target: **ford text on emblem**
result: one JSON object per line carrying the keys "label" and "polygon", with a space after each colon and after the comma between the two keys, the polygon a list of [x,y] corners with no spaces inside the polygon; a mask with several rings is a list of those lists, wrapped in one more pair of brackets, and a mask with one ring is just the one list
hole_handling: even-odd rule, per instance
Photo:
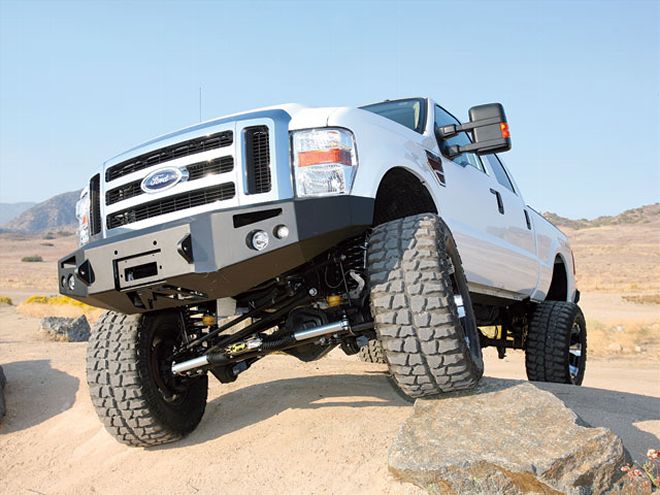
{"label": "ford text on emblem", "polygon": [[166,190],[173,187],[181,181],[185,181],[188,177],[188,172],[175,167],[168,167],[166,168],[162,168],[152,172],[145,177],[141,183],[141,189],[147,193],[154,193]]}

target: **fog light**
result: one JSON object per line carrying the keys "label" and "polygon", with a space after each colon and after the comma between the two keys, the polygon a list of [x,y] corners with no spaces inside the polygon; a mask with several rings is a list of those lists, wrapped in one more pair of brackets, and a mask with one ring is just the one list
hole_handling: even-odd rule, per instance
{"label": "fog light", "polygon": [[269,242],[269,235],[264,231],[258,230],[251,233],[249,237],[248,245],[254,249],[258,251],[262,251],[268,246]]}
{"label": "fog light", "polygon": [[72,274],[68,277],[67,281],[67,285],[69,289],[69,290],[73,291],[75,288],[76,283],[75,278],[76,277]]}
{"label": "fog light", "polygon": [[287,226],[283,225],[280,225],[275,228],[275,233],[274,231],[275,236],[279,239],[283,239],[287,238],[289,234],[289,230]]}
{"label": "fog light", "polygon": [[61,286],[62,288],[66,288],[66,278],[67,277],[63,276],[61,278]]}

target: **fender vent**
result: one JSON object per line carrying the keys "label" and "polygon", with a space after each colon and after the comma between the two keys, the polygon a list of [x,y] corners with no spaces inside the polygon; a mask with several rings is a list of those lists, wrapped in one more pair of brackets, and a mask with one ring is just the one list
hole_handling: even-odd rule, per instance
{"label": "fender vent", "polygon": [[433,169],[441,185],[446,186],[445,177],[444,171],[441,158],[428,151],[426,153],[429,166]]}
{"label": "fender vent", "polygon": [[247,127],[244,132],[246,160],[247,178],[247,194],[256,194],[269,192],[271,187],[270,152],[268,126],[255,126],[253,127]]}

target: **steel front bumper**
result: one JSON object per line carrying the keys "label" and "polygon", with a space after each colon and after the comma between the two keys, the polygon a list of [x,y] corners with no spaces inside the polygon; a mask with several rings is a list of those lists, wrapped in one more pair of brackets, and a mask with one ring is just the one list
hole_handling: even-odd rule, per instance
{"label": "steel front bumper", "polygon": [[[374,199],[346,196],[301,200],[290,200],[247,208],[240,208],[207,213],[152,228],[122,233],[84,246],[58,262],[60,293],[92,305],[127,313],[137,313],[187,305],[198,302],[236,295],[308,261],[342,240],[362,232],[372,224]],[[268,232],[270,242],[262,252],[249,247],[250,234],[257,230]],[[275,237],[274,230],[284,224],[290,232],[284,240]],[[68,287],[71,279],[73,288]]]}

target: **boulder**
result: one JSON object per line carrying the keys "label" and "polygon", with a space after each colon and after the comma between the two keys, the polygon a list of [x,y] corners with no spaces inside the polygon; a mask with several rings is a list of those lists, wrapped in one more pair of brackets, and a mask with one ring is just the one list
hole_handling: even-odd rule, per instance
{"label": "boulder", "polygon": [[0,420],[5,416],[6,412],[6,407],[4,394],[4,390],[6,383],[6,379],[2,368],[0,365]]}
{"label": "boulder", "polygon": [[90,332],[90,326],[85,316],[83,315],[77,318],[53,317],[47,317],[42,319],[41,326],[42,331],[47,334],[47,336],[53,340],[72,342],[81,342],[89,340]]}
{"label": "boulder", "polygon": [[621,440],[606,428],[589,428],[555,396],[527,382],[485,378],[476,389],[467,392],[450,394],[434,400],[417,400],[412,415],[403,424],[390,450],[389,469],[399,478],[438,494],[521,494],[530,493],[583,495],[605,493],[620,476],[619,467],[625,463],[626,454]]}

